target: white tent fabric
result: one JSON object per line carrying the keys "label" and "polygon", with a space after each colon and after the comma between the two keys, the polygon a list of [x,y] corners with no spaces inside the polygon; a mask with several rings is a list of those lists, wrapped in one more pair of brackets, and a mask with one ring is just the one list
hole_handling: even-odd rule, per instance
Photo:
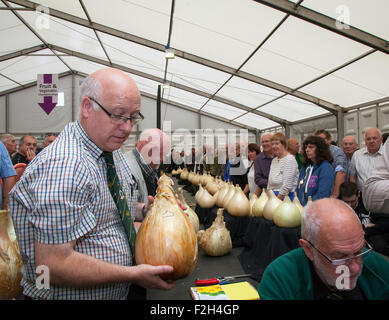
{"label": "white tent fabric", "polygon": [[[36,73],[60,73],[71,72],[86,75],[104,67],[113,66],[128,72],[134,79],[142,92],[155,97],[159,86],[165,83],[171,86],[162,91],[164,100],[200,113],[213,115],[252,128],[263,130],[312,118],[344,111],[350,107],[389,98],[387,76],[389,72],[389,21],[386,16],[389,8],[389,2],[382,0],[306,0],[300,1],[272,0],[67,0],[0,0],[0,97],[24,85],[36,81]],[[165,48],[173,48],[176,54],[176,59],[165,60]]]}

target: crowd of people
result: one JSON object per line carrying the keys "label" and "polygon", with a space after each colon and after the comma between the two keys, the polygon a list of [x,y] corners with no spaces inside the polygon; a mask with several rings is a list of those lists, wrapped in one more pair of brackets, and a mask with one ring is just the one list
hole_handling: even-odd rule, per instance
{"label": "crowd of people", "polygon": [[[135,83],[128,74],[113,68],[106,68],[95,72],[84,80],[80,89],[80,112],[78,120],[68,124],[60,134],[46,134],[42,150],[37,150],[37,139],[29,134],[21,137],[17,148],[15,137],[7,134],[0,137],[2,192],[1,208],[10,208],[24,266],[22,283],[24,299],[146,299],[148,288],[168,290],[174,287],[174,283],[163,280],[163,275],[173,271],[171,266],[137,265],[133,255],[133,230],[137,231],[154,199],[160,172],[185,167],[196,172],[208,172],[240,186],[248,198],[271,188],[281,200],[287,196],[293,199],[295,194],[304,206],[310,197],[314,201],[306,206],[302,221],[300,248],[274,261],[265,272],[259,291],[263,299],[305,299],[326,297],[334,291],[334,265],[351,263],[351,294],[351,298],[376,298],[379,294],[371,293],[372,288],[381,288],[388,277],[382,274],[385,265],[377,254],[369,254],[370,260],[362,267],[361,258],[373,249],[388,256],[389,178],[389,143],[382,145],[383,137],[377,127],[365,131],[365,147],[359,149],[354,137],[344,137],[341,147],[335,146],[329,131],[321,130],[303,140],[301,151],[297,138],[286,139],[283,133],[262,134],[261,145],[241,141],[217,151],[209,145],[199,149],[192,148],[189,153],[171,147],[168,136],[161,130],[154,128],[143,131],[133,150],[122,154],[120,148],[131,132],[133,126],[144,118],[140,111],[140,93]],[[36,285],[37,274],[35,268],[44,264],[50,269],[50,289],[38,289]],[[355,284],[360,276],[361,286]],[[17,173],[19,166],[23,166],[21,173]],[[381,296],[389,297],[385,290]]]}

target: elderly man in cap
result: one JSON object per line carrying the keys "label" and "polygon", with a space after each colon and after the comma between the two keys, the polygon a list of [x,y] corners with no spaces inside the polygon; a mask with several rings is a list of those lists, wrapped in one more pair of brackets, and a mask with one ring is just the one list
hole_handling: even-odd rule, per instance
{"label": "elderly man in cap", "polygon": [[301,248],[295,249],[274,260],[265,270],[258,289],[261,299],[266,300],[360,300],[389,299],[389,262],[372,250],[369,244],[365,241],[362,226],[355,212],[347,204],[337,199],[327,198],[312,202],[305,207],[302,219],[300,244]]}

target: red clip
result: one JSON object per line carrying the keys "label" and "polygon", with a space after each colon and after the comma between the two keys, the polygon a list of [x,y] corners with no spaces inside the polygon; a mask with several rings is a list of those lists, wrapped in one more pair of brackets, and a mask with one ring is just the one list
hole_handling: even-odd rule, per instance
{"label": "red clip", "polygon": [[219,280],[215,278],[213,279],[196,280],[195,279],[195,284],[198,286],[204,286],[216,284],[219,284]]}

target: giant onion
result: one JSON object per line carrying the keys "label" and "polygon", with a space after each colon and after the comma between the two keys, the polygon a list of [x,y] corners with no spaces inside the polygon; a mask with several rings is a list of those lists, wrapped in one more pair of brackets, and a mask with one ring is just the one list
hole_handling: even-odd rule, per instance
{"label": "giant onion", "polygon": [[293,203],[299,208],[301,215],[303,214],[303,210],[304,210],[302,205],[301,204],[301,203],[298,198],[296,192],[294,192],[294,196]]}
{"label": "giant onion", "polygon": [[294,227],[298,227],[301,223],[301,214],[299,208],[293,203],[291,201],[287,194],[284,199],[280,205],[276,209],[273,214],[273,220],[275,224],[279,227],[290,228]]}
{"label": "giant onion", "polygon": [[202,190],[201,194],[198,195],[197,201],[200,207],[203,208],[213,208],[215,205],[216,201],[215,197],[210,194],[206,189],[201,187],[201,183],[199,187],[203,189]]}
{"label": "giant onion", "polygon": [[224,195],[222,207],[225,209],[227,208],[228,204],[228,203],[232,198],[234,195],[236,190],[235,186],[231,183],[229,187],[228,191],[225,196]]}
{"label": "giant onion", "polygon": [[21,273],[22,263],[19,248],[9,210],[0,210],[0,300],[7,299],[14,299],[22,289],[20,285],[22,276]]}
{"label": "giant onion", "polygon": [[245,216],[249,215],[250,211],[250,203],[247,197],[242,190],[238,184],[237,183],[235,190],[235,192],[231,198],[228,202],[226,207],[225,208],[230,215],[233,216]]}
{"label": "giant onion", "polygon": [[188,216],[179,205],[171,187],[165,184],[158,184],[157,193],[145,219],[142,223],[137,235],[135,243],[135,259],[137,264],[164,265],[169,265],[173,267],[173,272],[162,276],[163,279],[170,280],[175,280],[187,276],[194,270],[198,257],[198,250],[197,237]]}
{"label": "giant onion", "polygon": [[196,234],[199,230],[199,220],[197,215],[191,208],[187,203],[185,198],[183,194],[183,190],[180,186],[178,189],[178,197],[180,201],[187,209],[183,211],[188,215],[188,216],[190,220]]}
{"label": "giant onion", "polygon": [[261,195],[258,198],[253,205],[252,210],[252,215],[255,217],[262,217],[264,208],[269,198],[267,194],[267,191],[265,187],[262,191]]}
{"label": "giant onion", "polygon": [[253,210],[252,212],[253,206],[255,202],[258,198],[256,194],[253,194],[250,199],[250,211],[249,216],[253,216]]}
{"label": "giant onion", "polygon": [[226,183],[225,183],[223,187],[219,190],[216,202],[216,205],[219,207],[223,207],[223,200],[225,196],[229,190],[229,188],[230,184]]}
{"label": "giant onion", "polygon": [[184,168],[180,174],[180,179],[183,180],[187,180],[188,178],[189,173],[187,169],[188,168]]}
{"label": "giant onion", "polygon": [[271,221],[273,221],[273,216],[274,212],[277,208],[282,202],[275,194],[272,189],[268,190],[268,194],[269,198],[264,207],[263,212],[263,217],[268,220]]}
{"label": "giant onion", "polygon": [[199,242],[201,247],[208,255],[215,256],[220,256],[224,255],[228,253],[232,250],[232,242],[229,230],[225,226],[223,215],[223,209],[219,208],[215,219],[211,226],[205,231],[201,230],[198,232]]}

